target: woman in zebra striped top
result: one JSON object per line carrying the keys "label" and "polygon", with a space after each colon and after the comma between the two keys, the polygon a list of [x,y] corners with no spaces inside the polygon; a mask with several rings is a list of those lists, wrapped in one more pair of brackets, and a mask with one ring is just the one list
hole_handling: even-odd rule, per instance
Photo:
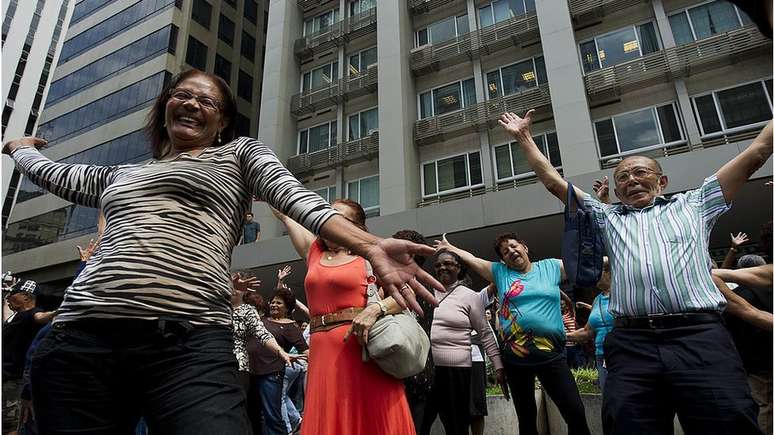
{"label": "woman in zebra striped top", "polygon": [[2,152],[11,155],[20,171],[47,191],[77,204],[102,208],[107,222],[101,244],[79,276],[68,289],[53,328],[33,358],[32,373],[37,419],[42,433],[128,433],[140,415],[145,417],[153,433],[210,434],[215,433],[242,434],[247,430],[243,393],[239,385],[231,331],[230,281],[229,270],[232,251],[239,239],[242,220],[254,194],[313,231],[369,259],[387,289],[400,303],[419,310],[414,294],[435,300],[420,282],[443,288],[411,260],[413,254],[430,256],[432,248],[394,239],[380,239],[361,230],[337,213],[317,195],[307,190],[287,171],[268,147],[248,137],[234,138],[235,100],[227,84],[221,78],[194,69],[175,76],[161,93],[150,112],[147,127],[155,160],[145,164],[114,166],[75,165],[52,162],[36,150],[47,142],[38,138],[24,138],[6,143]]}

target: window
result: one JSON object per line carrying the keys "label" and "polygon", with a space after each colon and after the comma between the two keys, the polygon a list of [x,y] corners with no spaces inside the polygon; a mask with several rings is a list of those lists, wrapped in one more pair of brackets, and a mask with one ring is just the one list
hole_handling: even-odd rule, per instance
{"label": "window", "polygon": [[236,0],[225,0],[225,2],[234,8],[238,7],[237,6],[237,4]]}
{"label": "window", "polygon": [[238,77],[238,88],[237,93],[239,97],[249,102],[252,102],[253,92],[253,78],[247,73],[240,69]]}
{"label": "window", "polygon": [[264,13],[264,26],[263,31],[265,35],[269,26],[269,14],[267,10],[265,10]]}
{"label": "window", "polygon": [[462,35],[469,33],[469,25],[467,15],[461,15],[459,16],[452,16],[431,24],[427,27],[419,30],[415,33],[415,46],[418,47],[428,44],[438,44],[455,38]]}
{"label": "window", "polygon": [[215,74],[223,79],[228,83],[230,83],[231,71],[232,66],[231,62],[216,53],[215,59],[214,72]]}
{"label": "window", "polygon": [[684,140],[682,129],[674,103],[664,104],[618,115],[613,117],[595,122],[595,129],[601,157],[630,154],[646,149],[675,144]]}
{"label": "window", "polygon": [[330,203],[337,199],[337,195],[336,192],[337,190],[335,186],[328,186],[312,191],[322,197],[326,202]]}
{"label": "window", "polygon": [[374,216],[379,214],[379,175],[364,178],[347,183],[347,197],[359,203],[363,208],[367,216]]}
{"label": "window", "polygon": [[192,15],[193,20],[201,25],[205,28],[209,30],[210,26],[212,7],[206,0],[193,0]]}
{"label": "window", "polygon": [[118,0],[82,0],[75,5],[70,23],[71,26],[101,9],[113,3]]}
{"label": "window", "polygon": [[547,83],[547,79],[543,57],[541,56],[503,67],[487,73],[487,90],[489,99],[510,95],[516,93],[522,92],[530,88]]}
{"label": "window", "polygon": [[220,13],[218,31],[218,35],[219,39],[223,41],[230,46],[233,46],[234,40],[235,31],[235,27],[234,22],[224,15]]}
{"label": "window", "polygon": [[368,67],[377,63],[377,47],[372,47],[349,56],[349,75],[353,75],[364,74],[368,72]]}
{"label": "window", "polygon": [[730,2],[723,0],[717,0],[684,10],[669,16],[670,26],[677,45],[688,43],[732,30],[751,23],[750,18]]}
{"label": "window", "polygon": [[117,91],[40,125],[36,134],[47,139],[49,147],[59,141],[64,140],[86,130],[91,130],[106,123],[132,112],[148,106],[153,102],[161,91],[169,74],[163,71],[122,88]]}
{"label": "window", "polygon": [[186,57],[186,63],[193,67],[203,71],[206,70],[207,52],[207,46],[193,37],[189,35]]}
{"label": "window", "polygon": [[98,209],[79,205],[72,205],[67,207],[15,222],[9,225],[4,233],[3,246],[3,255],[14,253],[92,233],[96,231]]}
{"label": "window", "polygon": [[640,25],[627,27],[596,37],[589,41],[580,44],[580,51],[584,72],[588,73],[598,69],[616,65],[659,50],[659,43],[654,23],[649,22]]}
{"label": "window", "polygon": [[243,30],[241,43],[240,52],[247,60],[254,62],[256,45],[256,40],[250,35]]}
{"label": "window", "polygon": [[431,117],[455,111],[475,104],[476,100],[474,79],[470,78],[459,82],[456,82],[419,94],[420,119]]}
{"label": "window", "polygon": [[257,26],[257,20],[258,12],[257,14],[258,6],[254,0],[244,0],[244,17],[248,19],[252,23]]}
{"label": "window", "polygon": [[692,99],[703,136],[715,133],[724,133],[734,129],[765,122],[772,118],[772,97],[771,93],[772,79],[768,79],[726,89],[712,92],[708,94],[694,97]]}
{"label": "window", "polygon": [[307,36],[318,33],[324,33],[328,31],[330,26],[334,24],[338,19],[338,9],[332,9],[312,18],[307,19],[304,24],[304,36]]}
{"label": "window", "polygon": [[355,140],[369,136],[378,130],[378,108],[374,108],[369,110],[363,111],[349,117],[349,121],[348,140]]}
{"label": "window", "polygon": [[531,11],[535,11],[535,4],[534,0],[496,0],[479,8],[479,19],[480,27],[486,27],[514,17],[522,16]]}
{"label": "window", "polygon": [[375,7],[376,7],[377,0],[351,0],[349,3],[349,16],[354,16],[365,12]]}
{"label": "window", "polygon": [[299,131],[299,139],[298,154],[311,153],[325,149],[336,144],[337,130],[337,125],[335,121],[331,121],[331,122],[305,129]]}
{"label": "window", "polygon": [[250,118],[249,118],[241,113],[237,112],[237,116],[235,128],[237,136],[244,136],[251,137]]}
{"label": "window", "polygon": [[423,197],[452,193],[465,190],[483,185],[480,156],[480,152],[471,152],[473,153],[464,154],[434,161],[423,164],[422,180],[423,186]]}
{"label": "window", "polygon": [[338,62],[333,62],[333,63],[321,66],[310,71],[302,74],[301,92],[305,92],[310,90],[315,89],[329,85],[334,80],[338,77]]}
{"label": "window", "polygon": [[62,47],[58,64],[62,64],[90,48],[102,43],[134,27],[138,23],[145,20],[159,11],[174,4],[174,0],[141,0],[131,6],[65,41]]}
{"label": "window", "polygon": [[171,37],[172,26],[168,26],[113,52],[55,81],[51,84],[47,99],[49,105],[65,97],[102,81],[107,78],[120,73],[128,68],[139,64],[166,51],[168,46],[168,41]]}
{"label": "window", "polygon": [[[512,142],[507,144],[496,146],[494,150],[497,181],[504,181],[514,179],[522,178],[533,174],[533,171],[527,162],[526,158],[517,142]],[[557,136],[555,132],[551,132],[532,137],[541,151],[549,160],[554,167],[561,168],[561,160]]]}

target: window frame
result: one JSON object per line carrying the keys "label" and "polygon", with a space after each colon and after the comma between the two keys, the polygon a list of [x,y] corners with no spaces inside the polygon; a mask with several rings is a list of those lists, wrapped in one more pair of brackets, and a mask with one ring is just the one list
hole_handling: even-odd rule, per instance
{"label": "window frame", "polygon": [[[338,6],[315,15],[309,18],[304,18],[302,25],[302,36],[305,37],[312,35],[320,36],[325,34],[329,32],[331,27],[340,20],[338,20],[340,14],[338,12]],[[314,28],[314,20],[327,14],[332,14],[333,18],[329,27],[328,25],[328,31],[320,33],[320,30],[314,30],[308,34],[306,32],[306,23],[311,20],[313,23],[312,27]]]}
{"label": "window frame", "polygon": [[[437,86],[435,86],[425,91],[417,93],[417,108],[418,120],[430,119],[437,116],[441,116],[459,112],[469,107],[464,105],[465,99],[463,83],[468,80],[474,80],[474,87],[475,85],[475,76],[465,78],[456,80]],[[436,90],[450,85],[458,82],[460,86],[462,107],[459,109],[445,113],[441,115],[437,115],[435,109],[435,102],[432,93]],[[421,96],[429,92],[431,95],[431,101],[432,115],[421,119]],[[476,104],[478,104],[477,95],[476,98]]]}
{"label": "window frame", "polygon": [[[724,0],[705,0],[695,4],[670,11],[667,15],[667,22],[669,22],[670,30],[674,38],[674,33],[671,25],[670,18],[679,14],[686,14],[687,19],[693,40],[692,42],[698,41],[691,17],[688,11],[695,8],[718,1],[726,1]],[[739,8],[734,4],[729,2],[734,8],[739,25],[739,28],[744,27],[745,24],[741,17]]]}
{"label": "window frame", "polygon": [[625,26],[581,40],[576,43],[576,48],[579,61],[582,70],[584,70],[583,56],[581,49],[581,45],[593,41],[595,46],[595,50],[599,68],[593,70],[588,72],[583,72],[584,76],[606,68],[613,67],[635,59],[632,59],[618,64],[606,66],[602,66],[599,57],[599,50],[597,40],[599,38],[611,35],[625,29],[630,28],[634,30],[638,45],[639,58],[643,58],[641,36],[638,27],[648,23],[652,23],[656,32],[658,46],[658,50],[655,52],[664,50],[663,42],[660,35],[658,25],[655,19],[648,19]]}
{"label": "window frame", "polygon": [[373,6],[370,8],[363,10],[362,9],[357,13],[353,13],[353,5],[360,2],[365,1],[363,0],[348,0],[347,3],[347,16],[350,17],[354,17],[364,13],[371,10],[372,9],[377,7],[377,1],[375,0],[373,2]]}
{"label": "window frame", "polygon": [[[361,199],[361,194],[362,190],[361,183],[364,180],[375,178],[377,179],[377,189],[380,190],[379,178],[380,176],[377,172],[377,174],[369,176],[362,177],[352,180],[347,181],[345,184],[345,197],[354,200],[362,206]],[[363,208],[366,213],[366,216],[369,217],[379,215],[380,211],[380,199],[377,205]],[[350,183],[358,183],[358,198],[350,198]],[[375,211],[377,213],[371,213]],[[380,194],[379,190],[377,193]]]}
{"label": "window frame", "polygon": [[[314,152],[318,152],[331,147],[337,145],[335,136],[332,136],[332,130],[330,127],[331,124],[337,123],[336,119],[328,121],[319,123],[302,129],[298,129],[297,134],[297,149],[296,155],[310,154],[314,153],[309,151],[308,137],[308,131],[315,128],[325,125],[329,125],[329,130],[328,134],[329,140],[329,145],[325,148],[315,151]],[[304,154],[300,152],[301,139],[301,135],[303,131],[307,131],[307,150]],[[338,125],[337,127],[337,133],[338,131]]]}
{"label": "window frame", "polygon": [[[459,32],[458,19],[462,17],[467,17],[467,12],[459,15],[455,15],[444,17],[443,19],[437,20],[429,24],[414,31],[414,48],[422,47],[426,45],[431,46],[435,44],[432,40],[432,33],[431,26],[435,24],[453,17],[455,26],[455,38],[459,38],[461,35]],[[419,33],[423,31],[423,30],[427,31],[428,44],[419,45]],[[448,41],[444,41],[444,43],[451,41],[451,39]],[[470,29],[469,31],[466,33],[470,33]]]}
{"label": "window frame", "polygon": [[[769,104],[770,110],[774,116],[774,98],[769,92],[765,84],[766,80],[772,80],[772,76],[755,80],[747,81],[701,93],[689,96],[691,101],[691,107],[694,112],[699,127],[700,137],[703,139],[710,139],[753,129],[767,124],[769,120],[760,121],[756,123],[746,125],[732,128],[727,128],[723,113],[716,93],[756,83],[761,85],[764,94]],[[721,125],[721,131],[710,133],[704,133],[704,127],[696,105],[696,99],[708,95],[712,95],[715,110]]]}
{"label": "window frame", "polygon": [[[675,99],[635,109],[618,113],[611,116],[595,119],[591,122],[594,131],[594,135],[598,156],[600,160],[608,160],[618,158],[658,149],[668,148],[680,144],[687,143],[687,135],[683,124],[682,113],[680,112],[678,103]],[[620,143],[617,129],[615,125],[615,117],[644,111],[649,109],[655,117],[656,125],[660,143],[627,151],[621,152]],[[664,140],[664,135],[657,108],[667,105],[671,105],[674,111],[678,127],[680,131],[681,140],[666,143]],[[597,134],[596,123],[611,120],[617,149],[618,153],[605,156],[602,155]]]}
{"label": "window frame", "polygon": [[[333,66],[334,64],[338,64],[338,60],[334,60],[329,63],[324,64],[306,71],[302,71],[300,75],[301,80],[300,81],[299,91],[301,94],[310,93],[320,89],[324,89],[329,86],[336,82],[339,78],[333,76]],[[312,84],[312,76],[313,72],[326,67],[330,67],[331,73],[331,82],[326,85],[328,86],[313,87]],[[304,79],[307,73],[310,75],[310,88],[304,91]],[[338,77],[338,65],[337,65],[336,74]]]}
{"label": "window frame", "polygon": [[[483,163],[480,150],[472,150],[470,151],[465,151],[435,159],[423,161],[420,166],[420,178],[422,194],[423,199],[439,197],[451,194],[467,191],[485,186],[483,174]],[[463,155],[467,157],[465,158],[466,168],[466,180],[467,186],[440,191],[438,181],[438,169],[437,165],[439,161],[452,159]],[[431,194],[425,193],[425,180],[424,169],[427,164],[435,164],[436,192]],[[481,176],[482,182],[474,185],[471,185],[470,154],[478,153],[481,166]]]}
{"label": "window frame", "polygon": [[[492,26],[507,20],[496,21],[494,11],[494,3],[499,0],[491,0],[485,3],[482,3],[476,6],[477,17],[476,17],[479,30],[490,26],[483,26],[481,20],[481,10],[487,7],[491,7],[490,8],[492,19]],[[521,0],[525,10],[525,14],[517,16],[519,17],[523,17],[527,16],[535,10],[531,11],[527,8],[527,0]],[[511,18],[516,18],[516,16]]]}
{"label": "window frame", "polygon": [[[347,130],[347,142],[349,142],[362,139],[370,136],[370,134],[364,135],[359,131],[359,136],[356,140],[349,137],[349,127],[351,118],[357,116],[358,118],[358,131],[360,128],[360,117],[362,113],[368,112],[372,110],[376,110],[377,116],[377,123],[378,121],[378,105],[376,105],[359,111],[347,116],[347,122],[346,126]],[[379,128],[373,131],[378,133]]]}
{"label": "window frame", "polygon": [[[374,44],[373,46],[368,47],[349,54],[347,56],[347,77],[360,77],[368,72],[368,65],[364,68],[361,64],[362,64],[362,53],[377,48]],[[352,73],[350,69],[351,63],[351,58],[354,56],[358,56],[359,72],[357,73]],[[378,50],[377,51],[377,61],[369,66],[374,65],[378,65]]]}
{"label": "window frame", "polygon": [[[338,192],[337,186],[335,185],[330,185],[324,186],[317,188],[309,188],[310,191],[321,196],[324,200],[330,204],[334,201],[339,198],[335,197]],[[322,190],[325,189],[327,198],[319,194],[318,191]],[[334,197],[335,198],[331,198],[331,190],[335,190]]]}
{"label": "window frame", "polygon": [[[491,146],[491,153],[493,161],[494,171],[495,183],[500,183],[518,180],[532,177],[536,175],[535,171],[531,171],[519,174],[515,174],[514,163],[512,158],[513,154],[512,150],[514,146],[519,147],[518,141],[508,141],[510,142],[499,143]],[[508,146],[511,175],[500,179],[495,149],[506,145]],[[553,134],[557,135],[557,144],[558,142],[558,135],[556,130],[549,130],[533,135],[532,138],[542,136],[544,140],[545,151],[544,155],[551,163],[551,156],[547,138],[549,134]],[[557,171],[562,170],[563,165],[555,166],[554,167]]]}
{"label": "window frame", "polygon": [[[501,98],[517,94],[515,93],[505,95],[503,92],[502,69],[510,67],[524,62],[528,60],[532,61],[533,70],[535,73],[535,80],[536,84],[535,88],[539,87],[544,83],[540,83],[537,71],[535,59],[539,57],[543,58],[545,64],[545,58],[542,53],[539,55],[524,58],[512,63],[496,67],[488,71],[482,72],[482,77],[485,83],[485,95],[486,101],[490,101],[494,99]],[[502,94],[492,98],[489,97],[488,80],[487,75],[494,71],[498,71],[498,80],[499,90]]]}

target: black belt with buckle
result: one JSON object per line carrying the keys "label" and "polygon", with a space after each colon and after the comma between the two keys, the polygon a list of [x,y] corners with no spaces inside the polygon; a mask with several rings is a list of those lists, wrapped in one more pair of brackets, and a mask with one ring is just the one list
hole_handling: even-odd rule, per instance
{"label": "black belt with buckle", "polygon": [[664,329],[720,322],[723,320],[718,312],[687,312],[685,313],[657,314],[645,316],[614,318],[614,327],[619,328],[644,329]]}

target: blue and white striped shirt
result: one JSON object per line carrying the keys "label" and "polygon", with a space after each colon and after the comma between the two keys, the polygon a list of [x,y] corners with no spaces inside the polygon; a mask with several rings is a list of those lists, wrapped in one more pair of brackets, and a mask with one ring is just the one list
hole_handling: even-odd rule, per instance
{"label": "blue and white striped shirt", "polygon": [[711,263],[708,247],[710,233],[718,217],[729,209],[730,205],[726,204],[719,181],[714,175],[707,178],[700,188],[673,196],[669,199],[658,197],[652,205],[639,209],[624,205],[609,205],[601,203],[587,194],[584,199],[586,205],[592,209],[602,230],[611,265],[612,289],[609,310],[615,317],[638,316],[662,313],[675,313],[705,310],[722,311],[727,302],[713,282],[710,273]]}

